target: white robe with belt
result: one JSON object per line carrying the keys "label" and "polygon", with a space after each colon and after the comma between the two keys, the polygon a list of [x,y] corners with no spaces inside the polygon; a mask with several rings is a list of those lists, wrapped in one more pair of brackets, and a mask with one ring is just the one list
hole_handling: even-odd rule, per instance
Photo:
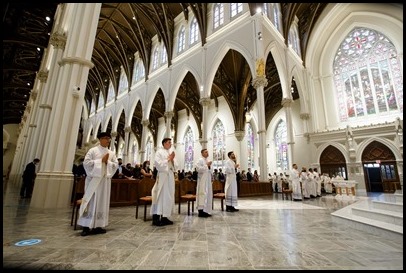
{"label": "white robe with belt", "polygon": [[167,160],[171,151],[161,148],[156,152],[155,156],[154,167],[156,167],[158,171],[157,178],[151,193],[152,197],[152,203],[150,213],[152,215],[156,214],[158,215],[162,215],[162,217],[170,217],[175,206],[175,178],[174,173],[177,169],[177,164],[174,158],[173,163]]}
{"label": "white robe with belt", "polygon": [[225,162],[224,169],[224,171],[226,175],[225,187],[224,192],[225,190],[225,197],[226,205],[228,206],[232,206],[234,207],[238,205],[238,197],[236,176],[235,163],[233,160],[230,159]]}
{"label": "white robe with belt", "polygon": [[[110,203],[111,183],[111,179],[118,167],[118,161],[114,152],[110,151],[107,147],[103,147],[99,144],[98,146],[91,148],[87,153],[84,160],[83,165],[87,174],[85,182],[85,191],[79,211],[79,215],[78,224],[84,227],[94,228],[97,227],[106,227],[108,224]],[[106,153],[110,154],[106,165],[102,162],[102,158]]]}
{"label": "white robe with belt", "polygon": [[198,161],[196,165],[196,169],[198,173],[197,185],[196,192],[196,205],[198,210],[202,210],[205,212],[210,214],[212,211],[213,191],[212,186],[211,171],[207,165],[207,158],[202,157]]}

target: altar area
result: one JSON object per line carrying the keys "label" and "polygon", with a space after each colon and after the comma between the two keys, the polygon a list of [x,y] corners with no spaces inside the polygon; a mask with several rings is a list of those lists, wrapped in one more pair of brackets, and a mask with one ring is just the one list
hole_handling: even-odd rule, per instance
{"label": "altar area", "polygon": [[356,190],[355,188],[358,183],[354,180],[350,180],[334,179],[335,180],[331,180],[331,181],[335,187],[335,191],[336,193],[335,198],[340,199],[355,199],[356,194]]}

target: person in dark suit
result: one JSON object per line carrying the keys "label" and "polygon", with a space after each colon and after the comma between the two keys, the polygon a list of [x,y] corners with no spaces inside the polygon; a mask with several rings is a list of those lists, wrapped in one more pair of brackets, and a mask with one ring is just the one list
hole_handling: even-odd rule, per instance
{"label": "person in dark suit", "polygon": [[30,198],[32,194],[34,183],[34,181],[36,177],[36,167],[39,163],[41,159],[35,158],[34,160],[26,165],[23,175],[23,181],[22,186],[20,192],[20,197],[23,198]]}
{"label": "person in dark suit", "polygon": [[121,179],[128,178],[132,176],[132,173],[123,166],[123,162],[121,158],[118,158],[118,164],[119,166],[112,178],[115,179]]}

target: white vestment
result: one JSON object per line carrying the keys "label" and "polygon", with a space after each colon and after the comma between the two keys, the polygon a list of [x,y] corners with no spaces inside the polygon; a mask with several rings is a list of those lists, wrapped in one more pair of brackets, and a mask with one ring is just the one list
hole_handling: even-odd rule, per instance
{"label": "white vestment", "polygon": [[302,183],[302,187],[303,197],[306,198],[310,198],[310,186],[309,188],[310,183],[309,181],[307,172],[303,172],[303,170],[300,174],[300,179]]}
{"label": "white vestment", "polygon": [[315,171],[313,171],[314,175],[314,177],[316,184],[316,192],[317,196],[321,196],[321,179],[319,173]]}
{"label": "white vestment", "polygon": [[232,206],[234,207],[238,205],[238,192],[236,177],[235,162],[230,159],[225,162],[224,169],[224,171],[226,175],[225,187],[224,192],[225,190],[225,197],[226,205],[228,206]]}
{"label": "white vestment", "polygon": [[[114,152],[111,151],[106,147],[99,145],[92,148],[87,152],[83,164],[85,170],[87,174],[85,182],[85,191],[79,211],[79,215],[78,224],[84,227],[94,228],[97,227],[106,227],[108,224],[110,203],[111,183],[111,179],[118,167],[118,161]],[[110,154],[106,165],[102,162],[102,158],[106,153]]]}
{"label": "white vestment", "polygon": [[152,203],[150,213],[152,215],[156,214],[158,215],[162,215],[162,217],[170,217],[175,206],[175,178],[174,173],[177,169],[177,164],[174,158],[173,163],[167,160],[171,152],[168,149],[160,148],[155,155],[154,167],[156,167],[158,171],[157,177],[151,193],[152,197]]}
{"label": "white vestment", "polygon": [[196,193],[196,205],[198,210],[202,210],[207,213],[211,214],[212,210],[213,194],[211,174],[211,170],[207,167],[207,158],[202,157],[198,161],[196,165],[196,169],[198,173]]}
{"label": "white vestment", "polygon": [[292,198],[296,200],[302,200],[302,192],[300,182],[300,174],[298,170],[293,168],[290,174],[290,178],[292,182]]}

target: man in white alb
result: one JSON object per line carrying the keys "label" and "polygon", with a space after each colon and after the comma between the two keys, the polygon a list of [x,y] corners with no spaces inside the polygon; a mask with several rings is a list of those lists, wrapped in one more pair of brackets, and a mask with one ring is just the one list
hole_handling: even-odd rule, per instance
{"label": "man in white alb", "polygon": [[211,175],[212,177],[211,168],[212,161],[209,161],[208,158],[209,153],[207,149],[202,149],[201,152],[202,157],[198,161],[196,165],[196,169],[198,173],[196,193],[196,204],[198,211],[198,217],[210,217],[212,210],[213,194],[212,183]]}

